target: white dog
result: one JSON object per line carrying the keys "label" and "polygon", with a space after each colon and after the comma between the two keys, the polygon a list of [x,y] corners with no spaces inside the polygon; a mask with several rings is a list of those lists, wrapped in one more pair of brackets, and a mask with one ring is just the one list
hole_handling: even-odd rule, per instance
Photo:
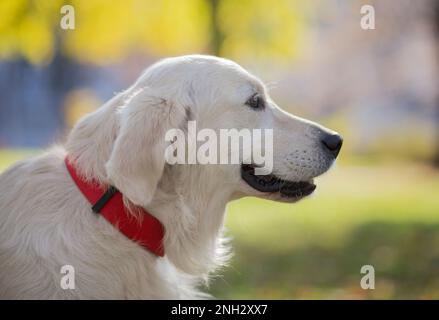
{"label": "white dog", "polygon": [[[228,253],[223,247],[222,232],[226,204],[231,200],[246,196],[255,196],[279,201],[294,202],[312,193],[315,188],[312,179],[328,170],[339,152],[342,142],[339,135],[314,123],[291,115],[281,110],[270,98],[262,82],[234,62],[214,57],[194,55],[162,60],[146,70],[133,86],[113,98],[96,111],[85,116],[73,129],[64,147],[56,147],[37,157],[17,163],[0,175],[0,298],[13,299],[171,299],[208,297],[196,288],[206,281],[209,273],[225,263]],[[172,128],[185,129],[188,120],[196,120],[199,127],[217,130],[224,128],[273,128],[273,173],[265,176],[256,176],[253,164],[213,165],[168,165],[163,152],[170,143],[165,141],[165,133]],[[158,240],[160,247],[146,246],[119,230],[119,224],[92,210],[93,204],[73,179],[66,166],[65,157],[84,185],[96,185],[103,190],[113,185],[123,196],[122,207],[139,226],[144,222],[144,216],[157,221],[151,230],[160,233],[159,227],[163,226],[164,236]],[[67,264],[75,269],[67,288],[62,285],[63,276],[62,269]]]}

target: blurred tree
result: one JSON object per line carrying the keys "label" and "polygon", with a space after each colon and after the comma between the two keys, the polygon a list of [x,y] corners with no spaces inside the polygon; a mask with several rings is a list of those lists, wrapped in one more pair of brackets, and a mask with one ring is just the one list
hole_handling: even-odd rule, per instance
{"label": "blurred tree", "polygon": [[209,0],[210,4],[210,13],[211,13],[210,17],[211,21],[211,37],[210,48],[211,52],[215,55],[219,55],[222,44],[224,40],[224,36],[221,31],[218,19],[218,12],[219,0]]}
{"label": "blurred tree", "polygon": [[66,32],[63,47],[69,55],[79,60],[99,64],[105,64],[114,63],[133,52],[142,52],[153,56],[174,55],[192,52],[205,51],[209,41],[209,8],[205,0],[188,0],[184,1],[174,0],[155,1],[151,0],[119,0],[111,1],[111,5],[105,0],[84,1],[76,0],[71,3],[76,10],[77,26],[74,32]]}
{"label": "blurred tree", "polygon": [[229,0],[221,0],[218,4],[218,9],[217,18],[221,33],[223,36],[223,41],[220,46],[220,55],[229,57],[238,60],[260,60],[274,59],[278,62],[290,60],[298,55],[298,50],[301,41],[300,37],[303,33],[305,24],[307,3],[295,0],[280,0],[276,1],[258,0],[243,0],[239,1]]}
{"label": "blurred tree", "polygon": [[[193,53],[211,53],[242,61],[290,61],[297,53],[300,36],[304,23],[303,11],[304,3],[298,0],[245,0],[239,1],[223,0],[114,0],[110,2],[106,0],[53,0],[49,1],[29,0],[0,0],[0,60],[13,60],[0,65],[7,74],[0,75],[0,88],[3,98],[0,104],[0,134],[6,143],[14,143],[10,132],[24,132],[23,127],[27,128],[26,132],[35,132],[19,140],[18,144],[35,146],[47,143],[55,131],[61,128],[64,120],[61,108],[68,93],[79,86],[93,85],[92,81],[87,83],[85,78],[96,72],[96,66],[115,65],[134,54],[157,57]],[[67,4],[73,6],[75,13],[75,30],[63,30],[60,25],[62,16],[61,7]],[[11,86],[23,88],[27,95],[21,96],[16,90],[10,90]],[[10,108],[17,110],[21,107],[21,112],[9,113]],[[45,129],[44,138],[35,138]]]}
{"label": "blurred tree", "polygon": [[2,0],[0,3],[0,58],[13,58],[19,55],[23,56],[26,60],[34,64],[47,63],[53,58],[55,37],[53,29],[59,16],[59,9],[62,4],[62,0],[46,1],[39,1],[17,0],[12,1]]}
{"label": "blurred tree", "polygon": [[[13,58],[19,55],[34,64],[50,63],[58,47],[63,54],[82,62],[97,64],[110,64],[116,62],[134,52],[141,52],[152,55],[158,56],[210,51],[214,54],[222,55],[237,59],[248,58],[268,58],[289,59],[297,53],[298,43],[304,23],[303,10],[304,5],[298,0],[281,0],[274,2],[267,0],[244,0],[240,1],[226,0],[164,0],[160,1],[148,0],[114,0],[110,3],[105,0],[82,1],[78,0],[65,1],[61,0],[46,1],[26,0],[0,0],[0,58]],[[76,22],[74,30],[62,30],[59,25],[61,17],[60,9],[65,3],[74,6]]]}
{"label": "blurred tree", "polygon": [[[14,58],[20,55],[33,64],[45,64],[50,62],[59,46],[64,54],[80,61],[96,64],[106,64],[113,63],[133,52],[143,52],[159,56],[179,54],[196,51],[204,51],[209,41],[209,7],[205,0],[165,0],[161,1],[145,0],[115,0],[110,2],[103,0],[83,1],[79,0],[65,1],[61,0],[47,1],[17,0],[12,1],[2,0],[0,4],[0,58]],[[76,25],[75,30],[62,30],[59,25],[61,17],[60,8],[69,2],[75,9]]]}

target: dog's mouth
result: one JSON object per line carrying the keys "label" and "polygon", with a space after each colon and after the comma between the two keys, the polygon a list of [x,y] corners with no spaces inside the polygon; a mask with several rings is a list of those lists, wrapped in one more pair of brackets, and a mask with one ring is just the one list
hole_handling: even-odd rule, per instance
{"label": "dog's mouth", "polygon": [[275,193],[279,192],[282,197],[291,198],[301,198],[309,195],[316,189],[316,185],[311,181],[291,181],[282,179],[272,174],[268,175],[256,175],[254,166],[250,164],[241,164],[241,176],[244,181],[250,186],[256,190],[261,192],[270,193]]}

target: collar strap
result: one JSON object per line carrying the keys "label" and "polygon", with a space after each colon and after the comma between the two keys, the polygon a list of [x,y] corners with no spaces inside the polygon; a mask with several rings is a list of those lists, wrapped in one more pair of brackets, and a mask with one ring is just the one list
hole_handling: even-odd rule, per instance
{"label": "collar strap", "polygon": [[106,191],[95,181],[88,181],[79,175],[71,161],[66,156],[65,163],[69,173],[76,185],[85,197],[92,205],[92,211],[101,215],[110,223],[122,233],[130,239],[138,243],[151,252],[158,256],[163,257],[164,255],[163,241],[164,235],[164,228],[160,221],[142,208],[138,208],[141,214],[139,220],[129,213],[123,202],[123,194],[111,185]]}

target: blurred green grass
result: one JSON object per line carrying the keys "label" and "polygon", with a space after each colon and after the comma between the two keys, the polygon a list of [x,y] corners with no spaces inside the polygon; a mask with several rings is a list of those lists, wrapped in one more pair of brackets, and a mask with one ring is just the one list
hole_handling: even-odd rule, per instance
{"label": "blurred green grass", "polygon": [[[349,165],[346,160],[343,165],[338,166],[317,181],[318,187],[315,195],[297,204],[282,204],[251,198],[230,203],[226,224],[233,239],[234,255],[231,265],[212,285],[211,292],[220,298],[277,298],[282,299],[337,298],[370,299],[439,298],[439,173],[430,167],[412,163],[388,163],[363,166]],[[361,267],[367,264],[374,265],[376,281],[375,290],[364,290],[360,288]]]}
{"label": "blurred green grass", "polygon": [[[439,298],[439,171],[422,164],[409,162],[401,163],[393,161],[351,161],[345,158],[327,174],[317,180],[318,186],[315,195],[297,204],[282,204],[250,197],[229,203],[226,224],[229,234],[233,239],[234,256],[230,265],[223,270],[212,280],[209,291],[219,298],[242,299],[308,299],[317,298],[330,299],[384,299]],[[360,286],[360,268],[367,264],[374,265],[376,274],[375,290],[362,290]],[[35,151],[0,150],[0,172],[13,162],[35,153]]]}
{"label": "blurred green grass", "polygon": [[28,149],[0,149],[0,173],[13,163],[31,156],[37,154],[38,154],[38,150]]}

